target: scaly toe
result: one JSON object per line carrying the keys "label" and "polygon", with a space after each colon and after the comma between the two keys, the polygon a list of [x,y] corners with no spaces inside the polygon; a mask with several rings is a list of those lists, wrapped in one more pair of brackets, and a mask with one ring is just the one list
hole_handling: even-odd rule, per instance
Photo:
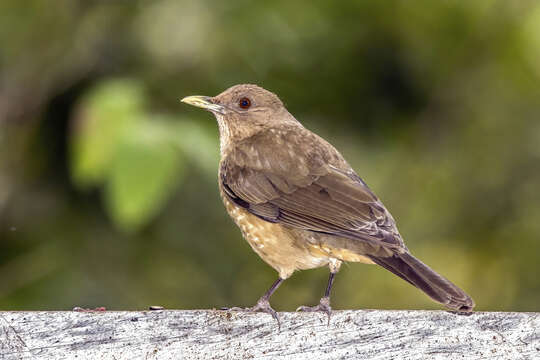
{"label": "scaly toe", "polygon": [[234,307],[226,309],[226,310],[230,311],[249,312],[255,313],[256,312],[260,312],[269,314],[275,319],[278,324],[279,329],[280,327],[280,320],[278,314],[270,305],[268,301],[269,300],[259,300],[255,306],[246,308]]}
{"label": "scaly toe", "polygon": [[330,322],[330,320],[332,309],[330,305],[330,301],[328,297],[322,297],[319,304],[315,306],[301,306],[296,309],[296,311],[309,312],[323,312],[327,314],[328,318],[328,325]]}
{"label": "scaly toe", "polygon": [[278,327],[280,327],[280,321],[279,317],[277,313],[270,305],[268,301],[269,300],[259,300],[256,305],[249,309],[252,312],[261,312],[270,314],[277,322],[278,323]]}

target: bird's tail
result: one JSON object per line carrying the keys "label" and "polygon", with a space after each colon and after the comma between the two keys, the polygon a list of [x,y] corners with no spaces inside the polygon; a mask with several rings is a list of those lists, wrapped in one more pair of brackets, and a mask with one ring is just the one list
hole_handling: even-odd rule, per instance
{"label": "bird's tail", "polygon": [[471,312],[475,305],[471,297],[458,287],[413,256],[408,253],[395,254],[390,257],[381,257],[369,256],[372,261],[392,272],[413,285],[423,291],[434,300],[442,304],[451,309],[463,312]]}

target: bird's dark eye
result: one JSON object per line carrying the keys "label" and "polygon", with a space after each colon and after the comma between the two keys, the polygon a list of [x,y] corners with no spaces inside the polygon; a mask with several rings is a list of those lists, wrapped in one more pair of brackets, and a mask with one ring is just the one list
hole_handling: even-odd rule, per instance
{"label": "bird's dark eye", "polygon": [[249,98],[245,97],[244,97],[239,100],[239,104],[240,108],[244,109],[248,109],[251,105],[251,102]]}

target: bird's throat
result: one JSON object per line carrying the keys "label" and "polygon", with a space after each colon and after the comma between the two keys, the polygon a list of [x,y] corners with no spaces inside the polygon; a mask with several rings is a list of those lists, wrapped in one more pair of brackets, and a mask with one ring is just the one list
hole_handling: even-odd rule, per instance
{"label": "bird's throat", "polygon": [[217,120],[219,130],[220,142],[220,153],[223,158],[224,153],[226,149],[227,149],[231,142],[231,131],[228,125],[225,120],[223,115],[219,114],[216,113],[215,116]]}

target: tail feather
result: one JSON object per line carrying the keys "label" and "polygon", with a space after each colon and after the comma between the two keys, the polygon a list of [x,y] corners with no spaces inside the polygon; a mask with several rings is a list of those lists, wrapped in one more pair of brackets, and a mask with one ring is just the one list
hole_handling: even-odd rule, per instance
{"label": "tail feather", "polygon": [[409,253],[403,253],[401,254],[395,254],[390,257],[384,257],[368,256],[372,261],[388,270],[423,291],[434,300],[454,310],[465,312],[471,312],[475,305],[474,302],[464,291],[420,261]]}

